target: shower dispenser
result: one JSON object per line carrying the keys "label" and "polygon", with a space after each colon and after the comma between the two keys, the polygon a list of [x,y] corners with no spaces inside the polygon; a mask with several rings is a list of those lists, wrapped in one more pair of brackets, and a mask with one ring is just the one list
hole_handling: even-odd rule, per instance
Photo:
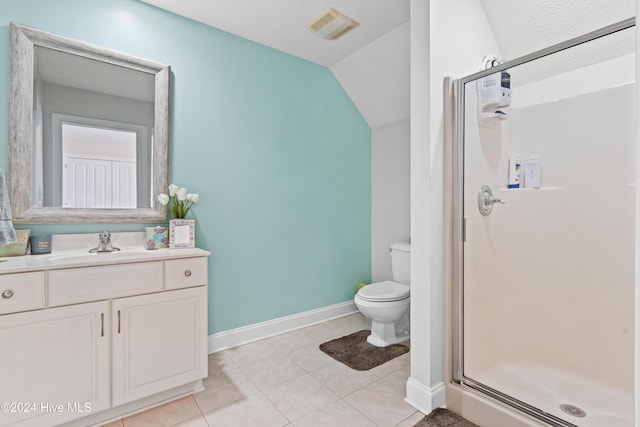
{"label": "shower dispenser", "polygon": [[491,75],[479,80],[478,84],[479,88],[480,105],[483,112],[494,112],[499,108],[511,106],[510,74],[505,71],[503,71]]}
{"label": "shower dispenser", "polygon": [[[503,119],[507,119],[507,114],[498,109],[511,106],[510,74],[506,71],[500,71],[478,80],[477,83],[479,102],[479,114],[482,119],[496,118]],[[484,69],[488,69],[503,62],[494,56],[485,56],[483,60]]]}

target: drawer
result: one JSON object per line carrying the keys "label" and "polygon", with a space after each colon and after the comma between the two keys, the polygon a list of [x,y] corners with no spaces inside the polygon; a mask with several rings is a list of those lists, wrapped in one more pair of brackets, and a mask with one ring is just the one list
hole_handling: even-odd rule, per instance
{"label": "drawer", "polygon": [[92,267],[55,270],[49,271],[49,305],[54,306],[86,302],[161,291],[163,287],[163,274],[162,261],[108,265]]}
{"label": "drawer", "polygon": [[24,273],[0,275],[0,314],[1,314],[45,308],[45,272],[33,272],[31,273]]}
{"label": "drawer", "polygon": [[175,289],[207,285],[208,280],[207,271],[207,257],[197,257],[195,258],[190,258],[167,260],[165,262],[165,289]]}

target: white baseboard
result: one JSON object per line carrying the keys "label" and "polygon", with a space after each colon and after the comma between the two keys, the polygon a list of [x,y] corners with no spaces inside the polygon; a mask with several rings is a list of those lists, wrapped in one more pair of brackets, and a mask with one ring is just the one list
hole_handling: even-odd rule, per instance
{"label": "white baseboard", "polygon": [[430,388],[410,377],[407,382],[406,396],[405,401],[423,413],[428,414],[434,409],[445,406],[446,402],[446,389],[444,383],[441,382]]}
{"label": "white baseboard", "polygon": [[279,334],[358,312],[358,310],[353,301],[346,302],[337,304],[292,315],[279,318],[213,334],[208,337],[208,349],[209,353],[213,353]]}

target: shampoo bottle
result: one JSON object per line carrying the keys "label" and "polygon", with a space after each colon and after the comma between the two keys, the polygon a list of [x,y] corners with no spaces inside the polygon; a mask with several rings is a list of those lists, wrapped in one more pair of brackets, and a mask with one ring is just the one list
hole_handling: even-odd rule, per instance
{"label": "shampoo bottle", "polygon": [[509,158],[509,165],[508,184],[508,188],[511,189],[516,188],[520,188],[521,176],[521,161],[518,155],[511,155]]}

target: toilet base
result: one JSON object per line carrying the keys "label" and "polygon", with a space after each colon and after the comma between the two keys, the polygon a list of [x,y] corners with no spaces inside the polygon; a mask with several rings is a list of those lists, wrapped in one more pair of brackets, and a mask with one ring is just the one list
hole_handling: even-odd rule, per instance
{"label": "toilet base", "polygon": [[[385,347],[406,341],[410,338],[410,332],[407,318],[407,322],[391,323],[385,323],[372,321],[371,330],[371,334],[367,337],[367,341],[371,344],[378,347]],[[396,326],[400,326],[400,330],[396,330]]]}

